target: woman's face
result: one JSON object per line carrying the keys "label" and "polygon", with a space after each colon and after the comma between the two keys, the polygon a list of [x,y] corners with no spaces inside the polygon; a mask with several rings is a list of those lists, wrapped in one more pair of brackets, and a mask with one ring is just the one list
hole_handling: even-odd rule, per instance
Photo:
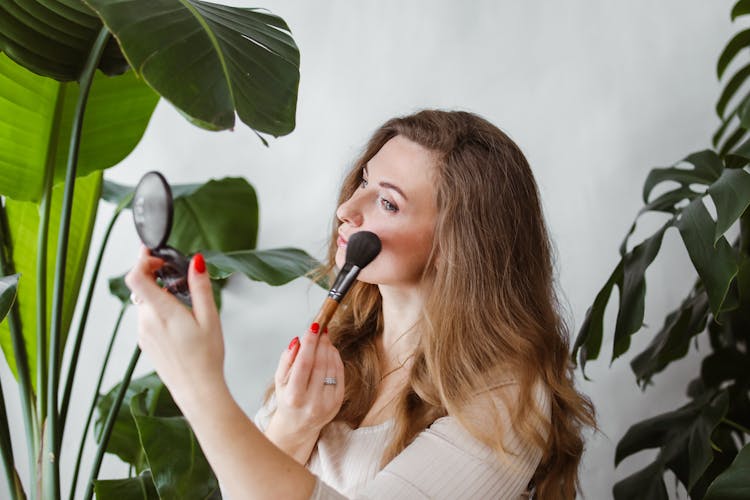
{"label": "woman's face", "polygon": [[368,283],[388,285],[415,285],[420,279],[431,250],[437,213],[436,200],[434,154],[420,145],[401,136],[396,136],[387,142],[363,169],[361,184],[348,200],[338,207],[336,214],[340,221],[336,264],[340,269],[345,262],[346,242],[353,233],[364,230],[371,231],[378,235],[382,243],[381,253],[359,274],[359,279]]}

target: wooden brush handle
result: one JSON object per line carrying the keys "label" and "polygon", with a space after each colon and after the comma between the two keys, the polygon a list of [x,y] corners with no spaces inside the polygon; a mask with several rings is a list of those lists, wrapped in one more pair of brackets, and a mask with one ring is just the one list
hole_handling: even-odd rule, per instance
{"label": "wooden brush handle", "polygon": [[339,304],[337,301],[327,296],[322,306],[314,320],[315,323],[316,321],[319,325],[320,330],[321,334],[325,329],[332,318]]}

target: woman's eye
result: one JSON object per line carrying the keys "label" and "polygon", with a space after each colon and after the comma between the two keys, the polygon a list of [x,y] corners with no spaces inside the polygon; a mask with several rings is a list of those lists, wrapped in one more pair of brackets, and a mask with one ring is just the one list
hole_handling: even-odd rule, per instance
{"label": "woman's eye", "polygon": [[360,186],[358,187],[362,188],[366,187],[368,182],[366,181],[368,180],[363,177],[360,180]]}
{"label": "woman's eye", "polygon": [[398,211],[398,207],[397,206],[386,199],[382,197],[379,197],[379,202],[383,208],[387,211],[393,212],[397,212]]}

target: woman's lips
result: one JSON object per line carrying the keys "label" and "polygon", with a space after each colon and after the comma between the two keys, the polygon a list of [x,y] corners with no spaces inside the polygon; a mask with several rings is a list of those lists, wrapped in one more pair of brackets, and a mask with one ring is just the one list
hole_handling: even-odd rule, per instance
{"label": "woman's lips", "polygon": [[337,245],[340,247],[346,246],[347,242],[347,240],[345,240],[339,233],[339,235],[337,239]]}

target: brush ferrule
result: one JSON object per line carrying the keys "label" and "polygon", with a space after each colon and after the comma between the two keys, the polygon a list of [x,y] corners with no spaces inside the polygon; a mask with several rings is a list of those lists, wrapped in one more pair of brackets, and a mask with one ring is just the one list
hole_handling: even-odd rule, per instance
{"label": "brush ferrule", "polygon": [[340,302],[343,297],[347,292],[356,279],[357,276],[361,270],[361,268],[351,263],[346,263],[342,268],[328,294],[329,297],[338,302]]}

